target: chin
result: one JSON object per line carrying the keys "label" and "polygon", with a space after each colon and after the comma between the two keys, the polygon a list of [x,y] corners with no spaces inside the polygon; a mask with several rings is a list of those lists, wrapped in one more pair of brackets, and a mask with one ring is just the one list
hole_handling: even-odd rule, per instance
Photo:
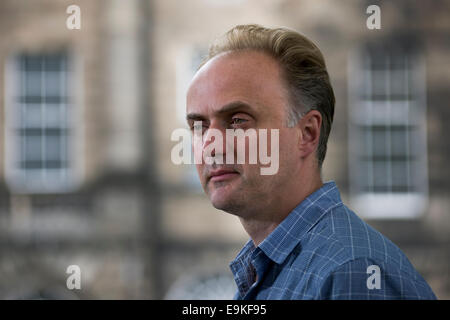
{"label": "chin", "polygon": [[214,208],[233,214],[237,214],[237,211],[238,213],[240,207],[237,202],[233,197],[224,197],[224,195],[217,194],[215,195],[210,196],[210,200]]}
{"label": "chin", "polygon": [[210,196],[210,200],[212,204],[216,209],[223,210],[228,206],[231,201],[227,198],[229,197],[225,197],[222,195],[218,194],[214,194]]}

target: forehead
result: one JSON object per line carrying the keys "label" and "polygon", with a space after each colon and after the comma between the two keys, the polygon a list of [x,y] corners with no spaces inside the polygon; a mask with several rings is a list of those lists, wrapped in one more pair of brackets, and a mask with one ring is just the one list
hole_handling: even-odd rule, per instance
{"label": "forehead", "polygon": [[234,101],[242,101],[253,106],[262,105],[274,105],[275,102],[280,103],[287,95],[286,90],[281,77],[281,71],[278,62],[273,58],[265,53],[254,51],[242,51],[240,52],[228,52],[215,57],[209,61],[198,71],[190,85],[187,96],[187,112],[197,112],[201,111],[205,112],[214,111],[218,109],[222,106]]}

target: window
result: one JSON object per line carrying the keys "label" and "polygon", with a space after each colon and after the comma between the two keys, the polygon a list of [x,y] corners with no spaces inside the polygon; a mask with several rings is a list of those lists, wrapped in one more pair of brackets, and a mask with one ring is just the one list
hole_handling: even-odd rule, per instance
{"label": "window", "polygon": [[420,216],[426,208],[427,180],[425,77],[424,64],[419,55],[413,50],[393,46],[387,49],[369,48],[361,51],[350,59],[349,86],[350,105],[349,110],[349,160],[350,186],[352,206],[366,218],[407,218]]}
{"label": "window", "polygon": [[7,69],[6,108],[6,173],[9,186],[16,192],[60,192],[65,191],[72,186],[71,176],[72,172],[72,164],[70,154],[70,137],[72,130],[70,123],[71,106],[68,91],[68,82],[69,72],[67,55],[63,53],[56,53],[52,54],[21,54],[14,57]]}

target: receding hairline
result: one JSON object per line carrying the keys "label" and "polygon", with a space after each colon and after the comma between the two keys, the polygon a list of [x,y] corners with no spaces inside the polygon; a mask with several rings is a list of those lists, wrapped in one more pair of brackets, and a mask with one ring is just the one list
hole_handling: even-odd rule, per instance
{"label": "receding hairline", "polygon": [[268,52],[264,50],[260,49],[248,48],[240,49],[223,51],[212,57],[202,62],[191,80],[188,90],[188,92],[191,87],[196,81],[199,75],[200,75],[204,72],[207,72],[210,65],[216,62],[220,59],[232,59],[238,57],[242,57],[243,55],[256,54],[266,58],[273,63],[277,70],[277,75],[281,83],[283,89],[286,90],[287,97],[289,100],[289,85],[287,81],[283,67],[279,60]]}
{"label": "receding hairline", "polygon": [[282,66],[276,57],[266,50],[257,48],[245,48],[243,49],[232,49],[220,52],[212,57],[206,57],[201,63],[197,69],[196,74],[204,67],[208,65],[221,58],[239,56],[249,54],[256,54],[267,57],[271,60],[281,69]]}

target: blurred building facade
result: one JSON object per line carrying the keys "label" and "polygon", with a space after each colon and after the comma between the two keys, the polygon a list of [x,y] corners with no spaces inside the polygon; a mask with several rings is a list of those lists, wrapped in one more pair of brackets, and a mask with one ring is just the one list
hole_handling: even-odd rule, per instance
{"label": "blurred building facade", "polygon": [[[231,298],[234,288],[228,264],[248,238],[236,218],[214,209],[201,191],[193,166],[176,166],[171,162],[172,130],[186,126],[184,116],[186,89],[209,43],[234,25],[248,23],[290,27],[306,35],[318,44],[326,59],[337,101],[334,121],[323,171],[323,180],[336,180],[344,201],[367,221],[399,245],[430,284],[439,298],[450,298],[450,170],[446,164],[450,159],[450,143],[445,137],[445,123],[450,119],[449,102],[450,65],[446,58],[450,53],[450,1],[436,0],[424,3],[373,1],[341,1],[253,0],[129,1],[113,0],[95,1],[5,0],[0,3],[0,232],[0,298],[157,298]],[[67,267],[74,264],[81,267],[82,290],[66,289]],[[81,10],[81,30],[71,30],[66,27],[67,6],[77,4]],[[367,7],[377,3],[381,9],[381,30],[366,28]]]}

